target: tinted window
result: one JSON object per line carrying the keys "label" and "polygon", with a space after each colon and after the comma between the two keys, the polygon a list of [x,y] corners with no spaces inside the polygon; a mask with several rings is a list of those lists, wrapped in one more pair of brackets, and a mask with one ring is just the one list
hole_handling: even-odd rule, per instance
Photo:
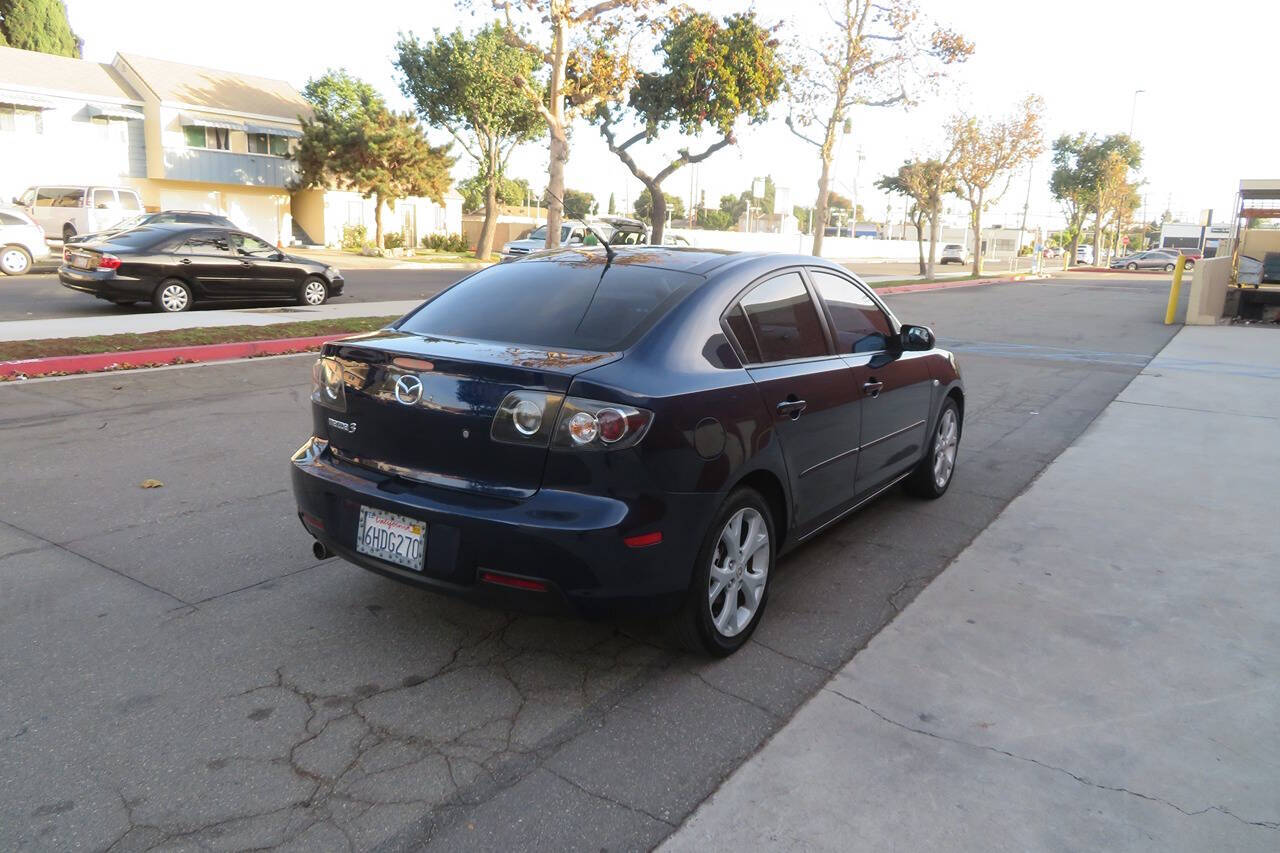
{"label": "tinted window", "polygon": [[888,339],[892,333],[888,318],[863,291],[852,282],[837,275],[816,270],[810,272],[817,290],[826,304],[831,315],[837,342],[837,351],[842,353],[882,351],[888,348]]}
{"label": "tinted window", "polygon": [[237,233],[230,235],[231,245],[238,254],[261,256],[268,256],[275,253],[275,247],[254,236]]}
{"label": "tinted window", "polygon": [[198,254],[203,255],[228,253],[230,248],[226,235],[216,234],[200,234],[189,237],[177,251],[182,254]]}
{"label": "tinted window", "polygon": [[401,326],[402,330],[414,333],[519,344],[533,347],[609,351],[625,348],[703,280],[700,276],[668,270],[618,264],[605,269],[603,253],[586,255],[560,256],[551,261],[521,261],[488,268],[450,288],[422,307]]}
{"label": "tinted window", "polygon": [[770,362],[828,354],[827,345],[816,309],[799,273],[793,272],[775,277],[754,288],[740,303],[758,347],[761,361]]}

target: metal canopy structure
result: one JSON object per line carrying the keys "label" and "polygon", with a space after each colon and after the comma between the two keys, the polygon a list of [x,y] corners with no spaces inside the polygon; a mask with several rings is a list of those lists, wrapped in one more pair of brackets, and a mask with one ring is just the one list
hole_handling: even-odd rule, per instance
{"label": "metal canopy structure", "polygon": [[1239,265],[1243,233],[1249,220],[1261,218],[1273,218],[1280,219],[1280,179],[1242,179],[1236,197],[1235,214],[1232,229],[1232,256],[1230,284],[1239,287]]}

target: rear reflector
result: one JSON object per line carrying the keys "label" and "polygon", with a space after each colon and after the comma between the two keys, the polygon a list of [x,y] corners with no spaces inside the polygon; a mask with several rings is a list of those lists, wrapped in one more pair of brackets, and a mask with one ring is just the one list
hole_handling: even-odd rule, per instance
{"label": "rear reflector", "polygon": [[636,548],[645,547],[660,544],[664,538],[660,530],[654,532],[632,536],[624,538],[624,544],[629,547]]}
{"label": "rear reflector", "polygon": [[301,519],[306,527],[315,530],[324,531],[325,527],[324,522],[320,519],[306,512],[299,512]]}
{"label": "rear reflector", "polygon": [[548,590],[547,584],[540,581],[488,571],[482,571],[479,578],[482,582],[530,591],[544,592]]}

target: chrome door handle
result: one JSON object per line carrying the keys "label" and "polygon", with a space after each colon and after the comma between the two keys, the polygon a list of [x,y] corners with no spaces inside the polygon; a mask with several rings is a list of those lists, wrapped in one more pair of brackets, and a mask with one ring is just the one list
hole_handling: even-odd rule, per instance
{"label": "chrome door handle", "polygon": [[249,267],[254,265],[251,261],[243,261],[242,259],[241,263],[243,267],[244,266]]}
{"label": "chrome door handle", "polygon": [[882,389],[884,384],[882,381],[875,380],[871,380],[864,383],[862,387],[865,393],[872,398],[878,397],[878,395]]}
{"label": "chrome door handle", "polygon": [[779,415],[790,416],[793,420],[798,418],[804,412],[806,405],[806,401],[791,399],[777,404],[776,410]]}
{"label": "chrome door handle", "polygon": [[185,265],[189,265],[193,262],[188,258],[183,258],[181,259],[180,259],[179,263]]}

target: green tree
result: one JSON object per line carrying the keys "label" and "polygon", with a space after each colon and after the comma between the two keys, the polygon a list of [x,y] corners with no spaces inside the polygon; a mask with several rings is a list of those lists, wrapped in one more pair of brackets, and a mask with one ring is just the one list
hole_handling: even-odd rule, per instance
{"label": "green tree", "polygon": [[[909,201],[908,217],[917,229],[920,274],[929,277],[933,275],[932,262],[936,254],[937,226],[943,196],[952,189],[942,161],[935,159],[906,161],[895,174],[883,176],[876,183],[877,187],[887,192],[903,196]],[[930,226],[930,255],[927,263],[924,249],[924,227],[927,222]]]}
{"label": "green tree", "polygon": [[614,215],[616,212],[616,201],[614,193],[611,192],[609,198],[607,210],[609,215]]}
{"label": "green tree", "polygon": [[[456,184],[456,189],[464,198],[463,211],[469,213],[476,213],[485,210],[488,177],[482,173],[478,173]],[[531,196],[529,182],[523,178],[511,178],[500,174],[496,193],[498,203],[511,206],[523,206]]]}
{"label": "green tree", "polygon": [[[981,249],[982,213],[999,199],[1007,188],[1014,172],[1032,161],[1043,149],[1043,137],[1039,119],[1045,103],[1038,96],[1029,95],[1008,118],[991,121],[983,121],[962,113],[953,118],[949,128],[952,156],[953,193],[968,202],[970,207],[970,225],[975,235],[972,272],[974,276],[981,275],[983,260]],[[1003,177],[1003,186],[998,185]]]}
{"label": "green tree", "polygon": [[[601,100],[614,97],[626,89],[632,75],[629,47],[633,38],[650,24],[650,13],[665,5],[667,0],[465,0],[458,0],[459,6],[475,11],[477,6],[488,5],[505,16],[511,42],[529,50],[541,60],[536,75],[520,75],[511,81],[539,112],[547,126],[549,138],[547,249],[558,247],[565,189],[564,172],[570,154],[569,129],[576,118],[590,113]],[[545,96],[535,80],[546,80]]]}
{"label": "green tree", "polygon": [[585,219],[593,213],[596,207],[595,197],[589,192],[567,188],[563,197],[565,216],[572,219]]}
{"label": "green tree", "polygon": [[[653,196],[647,187],[641,191],[634,205],[634,211],[637,218],[655,226],[657,232],[656,224],[653,220],[654,213]],[[685,211],[682,197],[668,193],[663,193],[664,202],[662,215],[665,221],[666,212],[669,210],[673,218],[683,218]]]}
{"label": "green tree", "polygon": [[711,230],[719,230],[726,231],[732,229],[736,221],[729,212],[719,209],[704,208],[699,210],[697,221],[699,227]]}
{"label": "green tree", "polygon": [[486,179],[484,210],[485,214],[475,256],[486,260],[491,253],[496,226],[499,181],[511,152],[520,144],[541,136],[545,129],[538,110],[523,93],[510,85],[514,78],[530,78],[538,60],[528,49],[511,44],[506,28],[494,22],[468,39],[460,29],[444,35],[437,30],[431,40],[423,42],[412,34],[401,36],[396,46],[396,64],[402,75],[401,90],[415,102],[418,114],[429,124],[447,129],[467,156],[476,162]]}
{"label": "green tree", "polygon": [[1052,145],[1054,169],[1049,180],[1052,196],[1061,203],[1067,222],[1065,233],[1070,239],[1069,249],[1064,255],[1064,268],[1074,262],[1087,217],[1092,214],[1095,220],[1094,235],[1094,258],[1098,261],[1104,225],[1108,216],[1126,216],[1126,208],[1136,197],[1136,186],[1128,181],[1128,172],[1141,164],[1141,146],[1123,133],[1101,138],[1080,134],[1060,136]]}
{"label": "green tree", "polygon": [[[757,124],[767,119],[769,107],[780,95],[784,75],[771,33],[757,23],[753,13],[735,14],[719,19],[704,13],[690,13],[668,21],[655,53],[661,55],[661,67],[656,71],[639,73],[623,105],[619,99],[600,103],[592,117],[610,149],[649,190],[653,199],[653,243],[660,243],[666,215],[662,183],[683,166],[701,161],[734,142],[734,128],[740,117]],[[696,155],[682,147],[675,158],[665,158],[661,169],[653,173],[639,166],[630,150],[640,142],[652,142],[662,130],[674,125],[685,136],[695,136],[711,129],[720,138]],[[618,125],[627,113],[643,127],[624,141],[617,140]]]}
{"label": "green tree", "polygon": [[372,86],[342,71],[331,71],[308,82],[303,93],[314,109],[313,117],[303,119],[303,136],[294,157],[300,169],[300,187],[337,187],[354,191],[375,202],[375,243],[381,249],[384,245],[382,205],[393,207],[396,199],[414,195],[431,198],[441,204],[451,182],[449,171],[454,161],[448,154],[448,146],[431,147],[413,116],[391,112]]}
{"label": "green tree", "polygon": [[[817,42],[808,37],[792,51],[794,72],[788,86],[792,107],[786,122],[795,135],[818,149],[820,164],[815,222],[825,222],[829,201],[831,172],[838,132],[849,132],[851,111],[859,107],[908,106],[914,102],[914,91],[933,86],[947,65],[965,61],[974,47],[958,34],[920,16],[914,0],[827,0],[824,10],[833,24]],[[824,230],[815,226],[812,253],[820,256]]]}
{"label": "green tree", "polygon": [[77,58],[81,56],[82,42],[72,31],[68,20],[66,7],[62,0],[0,0],[0,45],[63,56]]}

